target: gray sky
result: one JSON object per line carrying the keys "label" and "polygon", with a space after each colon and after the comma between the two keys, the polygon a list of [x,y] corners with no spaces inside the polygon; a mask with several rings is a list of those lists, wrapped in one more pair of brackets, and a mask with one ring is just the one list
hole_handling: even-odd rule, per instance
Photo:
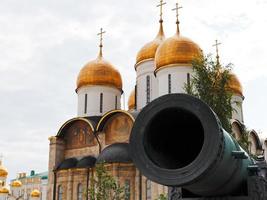
{"label": "gray sky", "polygon": [[[107,32],[104,37],[104,57],[116,66],[120,70],[123,80],[126,100],[135,83],[135,74],[134,67],[136,54],[143,45],[154,38],[158,30],[159,9],[155,6],[160,1],[152,0],[101,0],[97,1],[83,0],[0,0],[0,95],[0,152],[4,154],[4,163],[10,172],[9,178],[15,178],[17,172],[33,170],[42,171],[47,170],[48,162],[48,150],[49,146],[48,137],[56,134],[61,125],[68,119],[76,116],[77,101],[75,90],[76,79],[80,69],[87,62],[97,57],[98,47],[98,39],[96,35],[102,26]],[[216,38],[223,43],[220,47],[221,61],[225,64],[230,62],[234,64],[234,70],[242,82],[245,97],[244,108],[245,123],[248,127],[267,134],[266,108],[267,96],[267,36],[267,0],[180,0],[183,8],[180,12],[181,33],[195,41],[207,53],[214,53],[213,45]],[[170,10],[175,6],[176,0],[168,0],[164,10],[164,26],[166,36],[171,37],[175,32],[175,13]]]}

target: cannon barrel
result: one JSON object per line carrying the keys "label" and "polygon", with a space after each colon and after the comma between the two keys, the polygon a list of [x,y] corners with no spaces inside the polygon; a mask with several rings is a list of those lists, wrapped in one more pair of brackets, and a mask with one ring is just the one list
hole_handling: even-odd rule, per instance
{"label": "cannon barrel", "polygon": [[133,161],[142,174],[149,179],[162,185],[180,187],[196,195],[205,196],[219,196],[246,193],[246,186],[248,174],[248,166],[253,164],[254,162],[242,148],[238,144],[232,136],[223,129],[218,118],[211,108],[205,103],[199,99],[189,95],[183,94],[169,94],[156,99],[143,108],[136,118],[131,134],[130,141],[130,151]]}

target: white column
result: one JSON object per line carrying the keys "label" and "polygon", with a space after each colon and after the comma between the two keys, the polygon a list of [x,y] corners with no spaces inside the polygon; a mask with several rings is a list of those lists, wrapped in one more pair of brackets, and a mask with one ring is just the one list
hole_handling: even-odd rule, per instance
{"label": "white column", "polygon": [[77,91],[78,97],[78,115],[79,117],[90,116],[100,116],[104,114],[109,111],[116,109],[121,109],[121,91],[118,89],[112,87],[104,86],[84,86]]}
{"label": "white column", "polygon": [[185,93],[185,84],[191,79],[193,71],[191,66],[170,66],[172,67],[164,68],[162,69],[157,72],[158,84],[158,92],[159,96],[162,96],[171,93]]}
{"label": "white column", "polygon": [[154,66],[154,60],[148,60],[150,61],[146,61],[136,66],[137,80],[136,79],[137,85],[137,110],[140,110],[150,102],[154,100],[154,99],[158,97],[157,89],[158,85],[157,80],[154,74],[155,67]]}
{"label": "white column", "polygon": [[238,94],[234,94],[232,97],[231,103],[232,105],[233,110],[232,115],[232,119],[238,120],[240,122],[244,123],[243,112],[243,97]]}

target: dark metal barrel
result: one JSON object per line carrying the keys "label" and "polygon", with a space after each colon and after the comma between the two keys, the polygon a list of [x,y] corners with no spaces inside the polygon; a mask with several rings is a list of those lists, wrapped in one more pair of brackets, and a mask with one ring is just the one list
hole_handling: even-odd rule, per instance
{"label": "dark metal barrel", "polygon": [[242,149],[231,135],[224,131],[217,116],[207,104],[197,98],[184,94],[171,94],[160,97],[149,104],[141,111],[137,117],[133,127],[130,139],[130,150],[134,163],[144,176],[155,182],[168,186],[179,186],[197,195],[206,196],[230,195],[239,192],[245,192],[247,176],[248,176],[247,167],[254,162]]}

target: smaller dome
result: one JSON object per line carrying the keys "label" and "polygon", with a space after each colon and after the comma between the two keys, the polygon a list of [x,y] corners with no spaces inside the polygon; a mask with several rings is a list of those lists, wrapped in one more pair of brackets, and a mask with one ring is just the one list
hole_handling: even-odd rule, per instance
{"label": "smaller dome", "polygon": [[235,74],[231,72],[230,75],[229,84],[228,82],[228,87],[231,92],[233,92],[233,94],[237,94],[241,96],[243,96],[243,91],[242,86],[238,78]]}
{"label": "smaller dome", "polygon": [[121,76],[118,70],[111,64],[103,59],[103,57],[99,56],[98,57],[98,58],[86,64],[81,70],[78,76],[77,81],[77,87],[76,91],[80,88],[84,86],[92,85],[97,86],[107,86],[114,87],[122,91],[122,81]]}
{"label": "smaller dome", "polygon": [[129,144],[125,143],[115,143],[105,148],[100,154],[97,160],[97,163],[102,163],[100,162],[109,163],[131,163],[132,161],[132,160],[129,153]]}
{"label": "smaller dome", "polygon": [[88,156],[84,157],[78,162],[76,167],[79,168],[92,168],[94,167],[96,162],[96,158],[93,156]]}
{"label": "smaller dome", "polygon": [[131,93],[128,100],[128,109],[130,110],[134,110],[136,106],[136,101],[135,103],[136,99],[135,94],[135,88]]}
{"label": "smaller dome", "polygon": [[11,187],[21,187],[22,185],[21,181],[17,180],[16,180],[11,183]]}
{"label": "smaller dome", "polygon": [[40,197],[40,191],[36,189],[34,189],[31,193],[31,197],[34,197],[32,198],[36,197],[36,198]]}
{"label": "smaller dome", "polygon": [[143,46],[139,52],[138,53],[136,59],[136,63],[135,67],[142,62],[146,61],[147,60],[154,59],[155,57],[156,52],[160,44],[164,41],[165,37],[164,35],[163,26],[161,22],[160,24],[160,29],[158,33],[158,34],[154,40],[150,42]]}
{"label": "smaller dome", "polygon": [[61,162],[57,168],[57,170],[64,170],[69,169],[76,168],[78,161],[78,159],[76,158],[69,158]]}
{"label": "smaller dome", "polygon": [[0,166],[0,177],[2,177],[6,178],[8,176],[8,172],[7,168],[5,168],[1,163]]}
{"label": "smaller dome", "polygon": [[4,187],[0,188],[0,194],[9,194],[9,189],[7,187]]}
{"label": "smaller dome", "polygon": [[202,55],[201,49],[200,48],[196,43],[189,39],[185,37],[180,36],[179,34],[176,34],[172,37],[167,39],[161,44],[156,53],[155,57],[156,67],[156,71],[158,71],[162,68],[168,66],[177,64],[190,65],[194,59]]}

